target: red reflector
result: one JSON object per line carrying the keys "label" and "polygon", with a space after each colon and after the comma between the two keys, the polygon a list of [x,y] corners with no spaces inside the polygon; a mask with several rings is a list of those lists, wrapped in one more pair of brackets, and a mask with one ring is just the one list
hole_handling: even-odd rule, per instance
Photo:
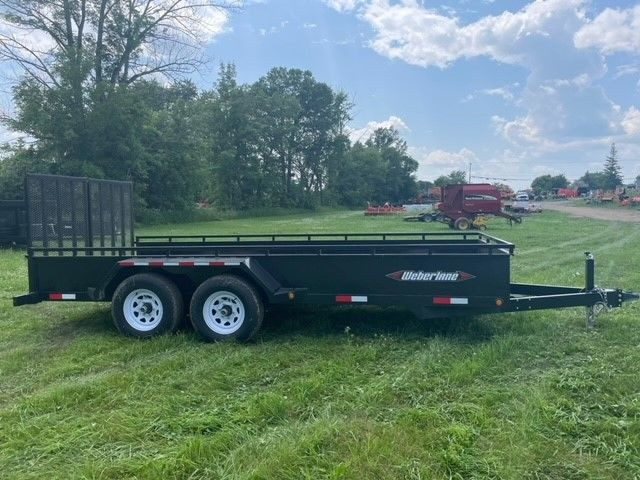
{"label": "red reflector", "polygon": [[225,266],[225,262],[217,261],[213,261],[215,262],[210,262],[210,266],[220,267]]}
{"label": "red reflector", "polygon": [[53,293],[49,294],[49,299],[52,300],[62,300],[63,298],[63,294],[61,293]]}
{"label": "red reflector", "polygon": [[451,298],[449,297],[434,297],[433,299],[433,303],[437,305],[450,305],[451,303]]}
{"label": "red reflector", "polygon": [[131,267],[135,265],[134,261],[121,261],[120,264],[120,266],[125,267]]}
{"label": "red reflector", "polygon": [[179,262],[179,266],[182,267],[192,267],[194,266],[194,262],[192,261],[186,261],[182,262]]}
{"label": "red reflector", "polygon": [[163,267],[164,263],[163,261],[151,261],[150,263],[149,261],[149,266],[152,267]]}
{"label": "red reflector", "polygon": [[336,296],[336,302],[339,303],[351,303],[352,301],[352,300],[350,295],[338,295],[340,296]]}

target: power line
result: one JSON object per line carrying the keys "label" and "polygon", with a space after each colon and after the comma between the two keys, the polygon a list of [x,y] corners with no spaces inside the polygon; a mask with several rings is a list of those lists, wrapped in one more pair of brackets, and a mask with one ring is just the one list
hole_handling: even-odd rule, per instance
{"label": "power line", "polygon": [[494,177],[490,177],[471,175],[470,177],[472,178],[488,180],[501,181],[531,181],[534,179],[530,178],[506,178]]}
{"label": "power line", "polygon": [[[503,181],[532,181],[536,179],[531,177],[529,178],[511,178],[491,177],[471,175],[470,174],[470,178],[480,179],[484,180]],[[633,181],[637,177],[629,176],[623,176],[623,181]]]}

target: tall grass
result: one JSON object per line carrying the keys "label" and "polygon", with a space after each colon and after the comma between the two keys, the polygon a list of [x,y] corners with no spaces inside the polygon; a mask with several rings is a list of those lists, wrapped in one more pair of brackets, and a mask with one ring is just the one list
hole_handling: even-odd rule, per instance
{"label": "tall grass", "polygon": [[[640,318],[640,305],[634,304],[600,318],[596,333],[586,332],[582,308],[420,322],[402,309],[365,307],[325,308],[284,308],[270,311],[257,342],[247,345],[202,343],[188,328],[175,335],[141,342],[119,336],[112,325],[108,305],[47,303],[16,309],[10,306],[10,296],[26,291],[26,267],[22,252],[1,252],[0,265],[0,478],[123,478],[407,479],[634,479],[640,474]],[[583,285],[583,251],[596,253],[598,285],[640,290],[640,230],[637,225],[592,221],[547,212],[512,228],[500,220],[492,221],[489,232],[517,243],[512,273],[515,281]],[[200,224],[147,227],[139,233],[350,232],[437,230],[445,226],[403,223],[397,218],[364,218],[361,212],[337,212],[260,218],[241,218]]]}

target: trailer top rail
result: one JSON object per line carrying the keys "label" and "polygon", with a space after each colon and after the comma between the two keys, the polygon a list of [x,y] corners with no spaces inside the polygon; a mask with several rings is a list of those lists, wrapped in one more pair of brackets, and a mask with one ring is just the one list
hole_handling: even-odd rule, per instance
{"label": "trailer top rail", "polygon": [[123,246],[29,247],[28,256],[146,256],[151,257],[160,255],[171,257],[181,256],[242,255],[246,256],[311,255],[390,255],[397,254],[420,255],[446,255],[450,254],[463,255],[513,255],[515,246],[509,242],[477,232],[463,233],[438,233],[320,234],[262,234],[240,235],[165,235],[137,236],[133,246]]}
{"label": "trailer top rail", "polygon": [[443,242],[466,241],[483,242],[489,244],[498,244],[504,246],[513,246],[509,242],[481,232],[467,232],[463,233],[449,232],[429,232],[421,233],[390,232],[386,233],[338,233],[300,234],[242,234],[190,235],[142,235],[134,237],[137,245],[147,242],[165,242],[169,243],[176,242],[195,241],[203,243],[218,242],[269,241],[273,242],[282,241],[304,241],[308,242],[332,240],[351,241],[371,240],[376,241],[411,240],[432,241],[437,239]]}

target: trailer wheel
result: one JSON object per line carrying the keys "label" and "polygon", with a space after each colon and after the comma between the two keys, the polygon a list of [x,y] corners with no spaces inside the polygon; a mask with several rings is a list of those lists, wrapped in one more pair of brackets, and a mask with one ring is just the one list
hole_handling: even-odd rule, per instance
{"label": "trailer wheel", "polygon": [[467,230],[469,229],[471,224],[469,220],[468,219],[464,217],[459,217],[461,218],[456,219],[454,223],[454,228],[457,230]]}
{"label": "trailer wheel", "polygon": [[112,301],[112,314],[115,326],[122,333],[131,337],[148,338],[162,334],[175,332],[182,320],[184,308],[181,293],[173,283],[160,275],[144,273],[134,275],[124,280],[115,291]]}
{"label": "trailer wheel", "polygon": [[248,341],[255,335],[261,326],[264,314],[263,304],[256,290],[244,280],[235,276],[227,275],[219,275],[211,278],[202,283],[196,290],[191,300],[190,311],[191,321],[195,330],[207,341],[216,341],[231,340]]}

